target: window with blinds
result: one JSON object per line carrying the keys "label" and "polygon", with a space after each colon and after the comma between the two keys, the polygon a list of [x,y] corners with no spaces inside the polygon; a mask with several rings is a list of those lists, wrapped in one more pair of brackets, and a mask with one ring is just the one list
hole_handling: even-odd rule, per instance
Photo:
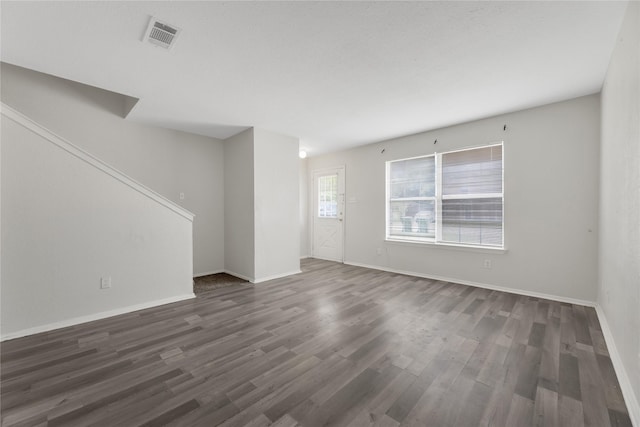
{"label": "window with blinds", "polygon": [[388,239],[502,248],[504,240],[503,223],[503,144],[480,147],[451,152],[438,153],[428,156],[387,162],[387,227],[386,234]]}
{"label": "window with blinds", "polygon": [[390,162],[389,175],[389,182],[390,190],[388,206],[389,220],[388,234],[392,236],[409,236],[435,238],[435,156],[424,157]]}

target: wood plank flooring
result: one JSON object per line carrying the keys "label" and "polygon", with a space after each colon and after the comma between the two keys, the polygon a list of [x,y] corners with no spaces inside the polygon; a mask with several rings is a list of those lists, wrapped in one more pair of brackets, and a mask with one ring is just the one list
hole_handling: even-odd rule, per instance
{"label": "wood plank flooring", "polygon": [[302,261],[302,274],[255,285],[235,285],[201,294],[195,299],[1,343],[1,414],[3,426],[216,426],[471,426],[632,426],[594,309],[592,308],[310,259]]}

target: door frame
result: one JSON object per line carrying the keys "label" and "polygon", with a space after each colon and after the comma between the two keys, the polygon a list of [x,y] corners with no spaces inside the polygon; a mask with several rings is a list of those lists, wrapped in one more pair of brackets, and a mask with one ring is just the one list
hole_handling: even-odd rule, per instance
{"label": "door frame", "polygon": [[[336,170],[342,170],[342,183],[344,188],[344,192],[342,196],[342,216],[341,257],[339,261],[333,260],[329,260],[337,262],[344,263],[345,259],[345,248],[347,204],[346,201],[346,168],[344,164],[331,167],[326,167],[315,169],[310,171],[310,205],[309,212],[311,216],[309,223],[310,225],[310,232],[311,258],[326,259],[321,257],[316,256],[315,249],[315,226],[317,218],[316,211],[317,207],[316,182],[316,175],[325,172]],[[337,197],[341,197],[339,193]]]}

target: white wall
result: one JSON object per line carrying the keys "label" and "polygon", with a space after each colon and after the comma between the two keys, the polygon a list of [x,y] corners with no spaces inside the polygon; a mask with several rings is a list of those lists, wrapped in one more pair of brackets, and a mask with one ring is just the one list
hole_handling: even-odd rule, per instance
{"label": "white wall", "polygon": [[[608,69],[602,92],[602,120],[600,177],[600,241],[598,302],[609,328],[622,365],[630,384],[629,390],[625,390],[624,377],[621,381],[629,409],[635,420],[636,425],[640,425],[640,176],[640,2],[630,2],[624,20]],[[620,368],[616,366],[620,378]]]}
{"label": "white wall", "polygon": [[[224,268],[223,147],[221,140],[134,123],[123,119],[124,112],[130,99],[122,95],[7,64],[1,63],[2,101],[59,135],[197,215],[194,221],[194,271],[196,275],[214,271],[220,271]],[[179,198],[180,192],[185,194],[184,201]]]}
{"label": "white wall", "polygon": [[300,231],[300,258],[304,258],[309,257],[310,253],[309,248],[309,231],[308,226],[309,222],[308,197],[308,159],[301,159],[299,163],[299,193],[300,209],[299,217]]}
{"label": "white wall", "polygon": [[254,186],[255,208],[255,280],[258,282],[299,272],[300,246],[299,197],[299,174],[298,139],[261,129],[254,128]]}
{"label": "white wall", "polygon": [[[309,174],[318,169],[346,164],[346,192],[345,259],[347,263],[354,263],[416,274],[558,297],[573,300],[595,301],[596,293],[597,261],[599,123],[599,96],[593,95],[568,101],[396,139],[336,153],[309,158]],[[456,149],[504,140],[505,176],[505,231],[506,253],[385,242],[385,161]],[[492,260],[492,269],[483,269],[484,259]],[[382,255],[377,255],[377,248],[382,248]]]}
{"label": "white wall", "polygon": [[300,243],[298,139],[259,129],[252,128],[224,141],[225,174],[225,271],[253,282],[258,282],[299,272]]}
{"label": "white wall", "polygon": [[[77,323],[139,308],[192,297],[192,221],[57,146],[3,115],[1,139],[2,248],[1,271],[1,334],[4,339]],[[100,290],[100,278],[111,276],[112,288]]]}
{"label": "white wall", "polygon": [[224,199],[225,225],[225,271],[247,280],[253,281],[255,276],[254,194],[254,148],[253,127],[226,140],[224,144],[224,155],[225,169],[224,180],[225,184]]}

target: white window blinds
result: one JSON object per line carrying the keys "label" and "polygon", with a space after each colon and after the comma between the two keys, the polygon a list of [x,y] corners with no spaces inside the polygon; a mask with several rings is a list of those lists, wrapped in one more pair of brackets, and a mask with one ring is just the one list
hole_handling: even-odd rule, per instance
{"label": "white window blinds", "polygon": [[503,246],[503,194],[502,145],[493,146],[442,154],[442,224],[441,241],[476,245]]}
{"label": "white window blinds", "polygon": [[481,246],[503,247],[503,167],[502,144],[488,146],[387,162],[387,238],[406,240]]}
{"label": "white window blinds", "polygon": [[394,162],[390,166],[390,189],[389,214],[389,224],[388,231],[390,235],[402,236],[435,237],[435,158],[431,156]]}

